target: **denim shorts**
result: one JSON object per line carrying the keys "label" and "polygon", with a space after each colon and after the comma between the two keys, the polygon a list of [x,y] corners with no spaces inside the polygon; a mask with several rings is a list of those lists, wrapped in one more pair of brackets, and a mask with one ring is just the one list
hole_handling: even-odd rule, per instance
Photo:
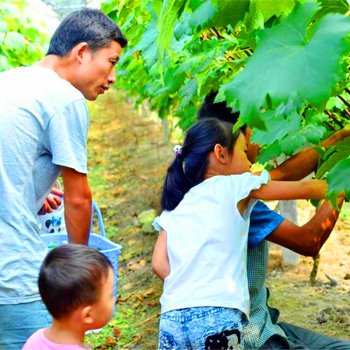
{"label": "denim shorts", "polygon": [[240,331],[247,323],[245,315],[240,311],[236,309],[219,307],[194,307],[169,311],[161,315],[160,320],[158,350],[171,350],[198,349],[202,350],[217,349],[242,349]]}
{"label": "denim shorts", "polygon": [[51,322],[51,317],[42,301],[36,301],[22,304],[14,304],[0,305],[0,350],[20,350],[29,336],[39,329],[48,327]]}

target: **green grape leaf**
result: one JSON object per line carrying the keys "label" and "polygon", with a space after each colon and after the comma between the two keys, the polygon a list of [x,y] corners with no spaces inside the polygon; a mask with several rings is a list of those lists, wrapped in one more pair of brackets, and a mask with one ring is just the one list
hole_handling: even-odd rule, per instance
{"label": "green grape leaf", "polygon": [[259,0],[251,0],[249,10],[244,22],[247,28],[248,32],[257,29],[264,27],[264,23],[268,21],[271,17],[275,16],[285,15],[291,12],[295,5],[295,0],[282,0],[271,2],[273,1]]}
{"label": "green grape leaf", "polygon": [[286,14],[290,13],[293,9],[295,5],[295,0],[282,0],[276,1],[256,0],[251,0],[250,4],[250,8],[254,7],[254,9],[259,11],[263,17],[265,22],[269,20],[271,17],[275,16],[279,16],[282,14]]}
{"label": "green grape leaf", "polygon": [[213,17],[217,12],[217,7],[213,5],[211,1],[205,1],[197,8],[191,13],[186,13],[182,16],[183,18],[181,22],[177,24],[174,33],[176,38],[180,39],[183,34],[191,35],[194,31],[204,27]]}
{"label": "green grape leaf", "polygon": [[294,132],[299,129],[301,117],[297,113],[293,113],[289,115],[285,116],[281,115],[276,115],[275,111],[268,111],[264,113],[264,121],[269,127],[268,131],[257,129],[253,130],[252,138],[252,142],[263,145],[266,145],[272,143],[277,140],[280,140],[289,133]]}
{"label": "green grape leaf", "polygon": [[266,147],[261,150],[257,160],[258,160],[258,162],[263,164],[273,158],[275,158],[281,155],[282,154],[282,150],[278,141],[276,141],[267,147]]}
{"label": "green grape leaf", "polygon": [[301,133],[294,133],[289,135],[288,135],[279,142],[282,152],[289,156],[293,155],[297,150],[303,147],[306,143],[306,137]]}
{"label": "green grape leaf", "polygon": [[170,48],[171,43],[173,36],[173,32],[176,21],[182,12],[185,0],[164,0],[162,8],[158,21],[158,31],[159,35],[157,37],[157,41],[159,57],[163,59],[166,50]]}
{"label": "green grape leaf", "polygon": [[101,10],[108,15],[113,11],[115,10],[117,6],[119,1],[117,0],[105,0],[101,5]]}
{"label": "green grape leaf", "polygon": [[329,186],[329,191],[328,195],[331,196],[340,192],[344,191],[347,197],[349,198],[350,192],[350,183],[349,179],[350,177],[350,159],[344,159],[339,161],[329,173],[327,177],[327,181]]}
{"label": "green grape leaf", "polygon": [[261,117],[262,108],[277,108],[281,102],[293,98],[301,108],[305,102],[317,107],[330,97],[332,91],[344,74],[341,57],[350,50],[349,42],[345,40],[350,31],[350,18],[337,14],[329,14],[320,21],[311,39],[306,37],[307,28],[312,18],[318,9],[318,5],[312,2],[308,2],[301,5],[296,6],[295,10],[281,23],[261,32],[260,39],[255,52],[249,60],[247,66],[229,82],[221,87],[220,91],[224,94],[229,105],[235,109],[240,110],[242,119],[251,126],[264,129],[265,125]]}
{"label": "green grape leaf", "polygon": [[316,173],[316,178],[321,178],[335,166],[338,162],[342,160],[350,157],[350,140],[349,138],[342,141],[338,142],[338,144],[332,147],[329,151],[326,152],[325,156],[327,156],[327,158],[319,167]]}
{"label": "green grape leaf", "polygon": [[235,27],[239,21],[243,21],[245,13],[249,10],[249,0],[213,0],[213,3],[217,5],[218,10],[216,15],[211,22],[211,25],[218,27],[230,25],[233,27]]}
{"label": "green grape leaf", "polygon": [[147,67],[151,67],[156,63],[157,59],[157,48],[154,44],[157,38],[158,34],[158,30],[155,22],[150,22],[147,27],[141,39],[138,43],[132,50],[132,52],[139,50],[142,52],[142,56],[144,60],[146,68]]}
{"label": "green grape leaf", "polygon": [[198,86],[197,79],[195,78],[190,78],[186,83],[181,89],[179,94],[182,99],[181,102],[179,109],[183,108],[195,95],[197,95],[198,90]]}
{"label": "green grape leaf", "polygon": [[321,3],[322,7],[315,17],[314,20],[316,20],[321,17],[329,13],[339,13],[343,14],[347,13],[350,9],[350,6],[347,0],[317,0]]}
{"label": "green grape leaf", "polygon": [[326,130],[323,126],[317,125],[313,125],[312,124],[305,126],[306,127],[302,130],[302,134],[306,137],[307,141],[313,144],[318,144],[324,135]]}

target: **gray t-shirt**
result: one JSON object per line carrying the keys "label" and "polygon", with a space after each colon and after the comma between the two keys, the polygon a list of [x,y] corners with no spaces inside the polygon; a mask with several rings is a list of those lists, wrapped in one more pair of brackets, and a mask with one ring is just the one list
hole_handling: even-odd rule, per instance
{"label": "gray t-shirt", "polygon": [[40,238],[37,213],[50,189],[60,172],[60,166],[70,167],[81,173],[87,173],[87,156],[86,145],[89,122],[87,105],[83,95],[67,81],[60,78],[53,70],[35,66],[14,69],[0,74],[0,208],[0,304],[12,304],[29,302],[40,299],[37,286],[38,269],[48,249]]}

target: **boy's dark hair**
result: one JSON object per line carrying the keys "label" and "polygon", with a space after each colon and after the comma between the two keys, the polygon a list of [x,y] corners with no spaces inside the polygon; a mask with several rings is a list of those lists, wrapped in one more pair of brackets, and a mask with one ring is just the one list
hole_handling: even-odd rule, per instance
{"label": "boy's dark hair", "polygon": [[95,249],[84,245],[76,244],[65,244],[50,251],[44,260],[40,269],[38,282],[40,294],[45,305],[53,318],[58,319],[68,316],[72,312],[79,307],[85,305],[92,304],[97,301],[100,295],[101,287],[108,275],[109,270],[112,266],[109,260],[101,253]]}
{"label": "boy's dark hair", "polygon": [[220,144],[231,152],[240,133],[240,130],[232,133],[233,124],[214,118],[205,118],[192,125],[187,131],[181,151],[177,154],[175,159],[168,169],[168,172],[165,181],[162,194],[162,207],[166,210],[174,210],[188,191],[194,186],[203,181],[208,165],[208,154],[213,151],[216,144]]}
{"label": "boy's dark hair", "polygon": [[206,95],[205,99],[198,112],[197,119],[200,120],[204,118],[214,118],[234,124],[236,123],[239,117],[240,113],[238,112],[233,112],[231,108],[228,107],[225,101],[215,103],[214,101],[217,95],[218,91],[212,91]]}
{"label": "boy's dark hair", "polygon": [[112,41],[116,41],[124,48],[127,44],[127,40],[123,35],[119,27],[107,16],[102,11],[95,9],[85,8],[81,10],[75,11],[64,18],[54,33],[51,39],[47,55],[53,54],[63,57],[67,55],[75,45],[82,42],[86,42],[92,51],[96,51],[100,48],[108,46]]}

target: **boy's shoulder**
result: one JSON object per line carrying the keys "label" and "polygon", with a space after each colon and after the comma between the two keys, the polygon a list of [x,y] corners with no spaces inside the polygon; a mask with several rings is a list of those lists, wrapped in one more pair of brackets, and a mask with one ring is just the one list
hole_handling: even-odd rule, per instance
{"label": "boy's shoulder", "polygon": [[29,337],[24,346],[21,350],[87,350],[92,349],[89,347],[84,345],[76,344],[61,344],[55,343],[46,338],[45,333],[44,334],[45,329],[41,329],[37,331],[33,334],[33,335]]}
{"label": "boy's shoulder", "polygon": [[22,350],[28,350],[41,349],[40,346],[41,343],[44,336],[44,329],[40,329],[37,331],[28,338]]}

